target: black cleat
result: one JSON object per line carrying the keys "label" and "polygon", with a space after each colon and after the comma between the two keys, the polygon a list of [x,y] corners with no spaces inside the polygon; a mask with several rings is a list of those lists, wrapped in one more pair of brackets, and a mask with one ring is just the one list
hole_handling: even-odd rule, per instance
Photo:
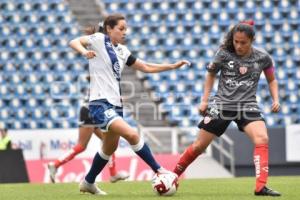
{"label": "black cleat", "polygon": [[259,192],[257,192],[253,193],[257,196],[275,196],[273,197],[277,196],[281,196],[282,195],[278,192],[266,187],[265,185]]}

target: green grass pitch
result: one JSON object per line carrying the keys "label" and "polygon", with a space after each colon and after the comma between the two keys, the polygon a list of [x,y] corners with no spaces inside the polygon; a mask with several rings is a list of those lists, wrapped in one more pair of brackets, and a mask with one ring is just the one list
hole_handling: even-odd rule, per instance
{"label": "green grass pitch", "polygon": [[[98,199],[113,200],[137,200],[141,199],[145,200],[164,199],[164,198],[178,200],[220,200],[267,199],[274,199],[273,197],[256,197],[253,195],[254,177],[245,178],[209,179],[181,180],[177,193],[171,197],[161,197],[153,194],[150,181],[146,182],[119,182],[114,184],[105,182],[99,184],[100,188],[107,192],[109,196],[98,196],[87,194],[80,194],[79,192],[77,183],[52,184],[0,184],[0,200],[84,200]],[[300,198],[300,176],[291,176],[287,177],[269,177],[269,186],[274,189],[279,191],[282,193],[282,197],[275,198],[276,199],[299,200]]]}

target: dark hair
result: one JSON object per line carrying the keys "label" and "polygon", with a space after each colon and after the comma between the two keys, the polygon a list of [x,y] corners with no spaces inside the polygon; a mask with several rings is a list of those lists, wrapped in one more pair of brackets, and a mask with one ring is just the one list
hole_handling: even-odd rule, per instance
{"label": "dark hair", "polygon": [[253,21],[243,21],[236,25],[232,28],[230,30],[226,35],[223,42],[220,47],[220,48],[228,50],[230,52],[235,52],[234,46],[233,43],[233,37],[235,33],[240,32],[244,32],[248,37],[250,39],[253,41],[255,38],[255,32],[253,27],[254,23]]}
{"label": "dark hair", "polygon": [[125,17],[121,14],[115,13],[117,14],[112,14],[107,16],[104,21],[103,26],[99,25],[93,26],[88,27],[84,29],[85,34],[89,35],[93,34],[97,32],[101,32],[105,34],[107,34],[107,27],[113,28],[117,25],[120,20],[125,20]]}

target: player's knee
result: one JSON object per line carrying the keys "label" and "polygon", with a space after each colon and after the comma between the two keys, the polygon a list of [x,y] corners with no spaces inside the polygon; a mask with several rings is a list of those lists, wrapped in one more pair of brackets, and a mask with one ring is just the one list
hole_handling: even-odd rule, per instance
{"label": "player's knee", "polygon": [[138,134],[132,133],[133,134],[128,134],[125,139],[131,144],[135,144],[139,142],[140,138]]}
{"label": "player's knee", "polygon": [[263,144],[268,144],[269,143],[269,139],[268,136],[263,134],[264,135],[259,135],[256,137],[255,138],[255,143],[256,145]]}

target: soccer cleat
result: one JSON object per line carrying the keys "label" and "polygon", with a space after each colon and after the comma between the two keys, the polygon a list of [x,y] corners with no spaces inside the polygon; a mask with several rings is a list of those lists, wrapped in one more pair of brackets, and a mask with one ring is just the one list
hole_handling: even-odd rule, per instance
{"label": "soccer cleat", "polygon": [[256,192],[256,190],[254,194],[257,196],[280,196],[282,195],[278,192],[266,187],[265,185],[259,192]]}
{"label": "soccer cleat", "polygon": [[114,183],[118,181],[127,179],[129,176],[129,174],[128,173],[124,171],[122,171],[118,172],[115,176],[111,176],[110,178],[110,182]]}
{"label": "soccer cleat", "polygon": [[55,183],[55,177],[57,172],[57,168],[55,166],[53,162],[51,162],[47,164],[49,172],[51,182],[54,183]]}
{"label": "soccer cleat", "polygon": [[98,187],[96,184],[96,183],[91,184],[87,182],[85,181],[87,180],[83,180],[79,185],[80,192],[86,193],[84,192],[86,192],[96,195],[107,195],[107,193],[103,191],[99,188]]}
{"label": "soccer cleat", "polygon": [[[175,174],[175,173],[166,169],[162,167],[160,167],[157,171],[157,173],[162,174],[166,174],[170,173],[171,174]],[[177,175],[176,174],[176,176],[177,176]]]}
{"label": "soccer cleat", "polygon": [[[157,173],[164,174],[164,173],[171,173],[172,172],[162,167],[161,167],[157,170]],[[172,173],[173,173],[173,172]]]}

